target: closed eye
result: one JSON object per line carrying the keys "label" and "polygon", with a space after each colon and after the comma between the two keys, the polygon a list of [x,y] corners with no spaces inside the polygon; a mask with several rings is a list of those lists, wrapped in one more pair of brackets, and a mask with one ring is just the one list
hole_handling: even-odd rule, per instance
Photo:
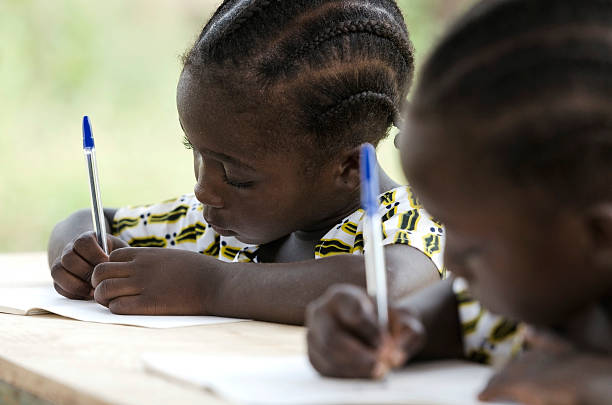
{"label": "closed eye", "polygon": [[224,182],[229,185],[236,188],[248,188],[252,187],[255,183],[254,181],[241,182],[232,180],[228,178],[227,174],[224,174]]}

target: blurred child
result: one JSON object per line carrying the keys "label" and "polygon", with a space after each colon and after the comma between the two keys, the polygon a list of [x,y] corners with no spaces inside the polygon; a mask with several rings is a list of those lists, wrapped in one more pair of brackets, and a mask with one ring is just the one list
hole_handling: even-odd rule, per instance
{"label": "blurred child", "polygon": [[[403,17],[394,0],[331,1],[253,1],[235,0],[222,3],[185,57],[177,93],[178,112],[187,148],[194,150],[195,194],[152,206],[105,211],[112,234],[110,259],[99,249],[91,233],[89,212],[78,212],[55,227],[49,246],[49,261],[56,290],[67,298],[94,299],[119,314],[211,314],[298,324],[303,323],[305,306],[336,282],[365,285],[362,226],[363,211],[359,209],[359,147],[363,142],[379,143],[396,120],[413,78],[413,54]],[[442,227],[424,212],[407,187],[397,185],[382,173],[380,208],[393,297],[400,298],[438,279],[444,238]]]}
{"label": "blurred child", "polygon": [[345,286],[336,287],[308,308],[310,362],[323,374],[344,377],[378,377],[411,359],[469,358],[490,363],[500,356],[510,359],[517,342],[517,325],[494,316],[466,298],[465,285],[487,310],[527,324],[526,350],[505,366],[482,393],[481,400],[508,399],[533,404],[612,403],[612,101],[612,0],[490,0],[480,2],[450,30],[426,63],[400,143],[404,168],[424,206],[445,224],[447,232],[446,265],[459,278],[428,287],[391,309],[390,332],[379,330],[372,303],[360,288]]}

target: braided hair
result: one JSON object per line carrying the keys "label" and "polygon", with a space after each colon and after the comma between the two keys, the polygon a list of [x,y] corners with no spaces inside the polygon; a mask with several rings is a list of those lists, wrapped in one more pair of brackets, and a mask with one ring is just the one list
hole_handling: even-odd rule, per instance
{"label": "braided hair", "polygon": [[192,75],[205,71],[223,80],[224,89],[249,88],[258,94],[258,102],[278,113],[286,121],[291,122],[296,131],[286,131],[275,136],[267,133],[269,144],[311,145],[321,152],[316,154],[324,158],[341,150],[367,142],[376,144],[385,137],[392,124],[397,123],[412,80],[414,65],[413,50],[401,11],[394,0],[225,0],[205,26],[194,45],[184,58],[184,69],[188,69]]}
{"label": "braided hair", "polygon": [[463,147],[472,144],[484,163],[499,171],[502,176],[518,184],[528,184],[547,189],[559,202],[583,204],[612,196],[612,0],[482,0],[454,25],[425,64],[411,109],[413,120],[426,128],[441,129],[450,143],[457,142]]}

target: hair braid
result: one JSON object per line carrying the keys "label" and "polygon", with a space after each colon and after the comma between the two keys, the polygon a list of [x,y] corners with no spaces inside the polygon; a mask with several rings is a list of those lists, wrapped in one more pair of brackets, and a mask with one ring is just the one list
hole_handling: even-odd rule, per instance
{"label": "hair braid", "polygon": [[353,95],[352,95],[342,100],[337,104],[329,109],[320,116],[321,122],[326,122],[333,119],[339,115],[356,106],[366,104],[380,104],[389,111],[388,120],[389,118],[389,124],[396,124],[400,114],[399,110],[390,96],[386,94],[372,91],[364,91]]}
{"label": "hair braid", "polygon": [[401,40],[397,38],[397,31],[387,22],[378,20],[366,19],[352,21],[342,21],[335,26],[329,27],[322,32],[318,34],[310,41],[304,44],[296,51],[291,59],[300,59],[317,48],[323,43],[331,40],[336,37],[351,34],[367,33],[372,34],[390,41],[399,49],[404,60],[407,66],[411,66],[414,62],[413,51],[409,41],[404,38]]}
{"label": "hair braid", "polygon": [[[204,29],[185,61],[185,68],[202,77],[214,77],[214,83],[222,83],[225,92],[239,92],[242,100],[252,100],[255,91],[260,103],[251,103],[249,108],[264,105],[267,109],[277,111],[285,123],[297,129],[274,136],[281,137],[289,133],[295,134],[304,144],[318,148],[317,154],[328,155],[341,148],[350,147],[366,141],[375,144],[385,137],[391,124],[396,123],[411,83],[414,69],[413,50],[401,11],[394,0],[226,0]],[[295,148],[295,139],[283,143]],[[279,145],[282,140],[274,139]]]}
{"label": "hair braid", "polygon": [[597,198],[612,198],[612,102],[612,10],[612,0],[492,0],[480,2],[455,25],[426,62],[412,106],[413,117],[419,124],[443,130],[451,142],[465,143],[466,139],[457,140],[452,134],[461,134],[479,147],[481,156],[495,156],[482,162],[500,171],[505,178],[521,183],[538,181],[562,200],[580,204]]}

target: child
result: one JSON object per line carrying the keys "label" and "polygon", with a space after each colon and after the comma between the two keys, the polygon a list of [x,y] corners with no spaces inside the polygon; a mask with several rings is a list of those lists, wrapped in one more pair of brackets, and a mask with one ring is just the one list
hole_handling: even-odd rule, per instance
{"label": "child", "polygon": [[[401,12],[393,0],[345,1],[240,1],[224,1],[205,27],[192,49],[186,54],[177,92],[178,111],[186,146],[194,151],[195,197],[187,195],[159,205],[105,211],[112,233],[110,258],[101,251],[89,231],[91,220],[87,212],[80,212],[56,226],[49,247],[49,261],[57,292],[72,299],[94,299],[119,314],[212,314],[296,324],[303,323],[305,306],[336,282],[365,285],[362,228],[363,213],[359,208],[359,146],[365,142],[378,143],[387,133],[404,101],[412,78],[413,53]],[[383,174],[380,209],[393,297],[400,298],[438,279],[444,238],[442,227],[422,210],[407,187],[399,187]]]}
{"label": "child", "polygon": [[426,289],[391,309],[390,333],[379,330],[373,306],[363,291],[353,287],[336,287],[308,309],[310,362],[323,374],[344,377],[378,377],[409,359],[471,358],[489,362],[502,353],[508,360],[517,336],[515,324],[496,318],[466,298],[462,284],[468,283],[470,292],[490,311],[525,323],[527,349],[492,379],[479,398],[483,400],[506,399],[532,404],[612,403],[612,103],[612,0],[490,0],[480,2],[451,29],[425,65],[409,116],[409,123],[400,140],[404,170],[426,208],[447,226],[446,265],[459,279],[449,280]]}

